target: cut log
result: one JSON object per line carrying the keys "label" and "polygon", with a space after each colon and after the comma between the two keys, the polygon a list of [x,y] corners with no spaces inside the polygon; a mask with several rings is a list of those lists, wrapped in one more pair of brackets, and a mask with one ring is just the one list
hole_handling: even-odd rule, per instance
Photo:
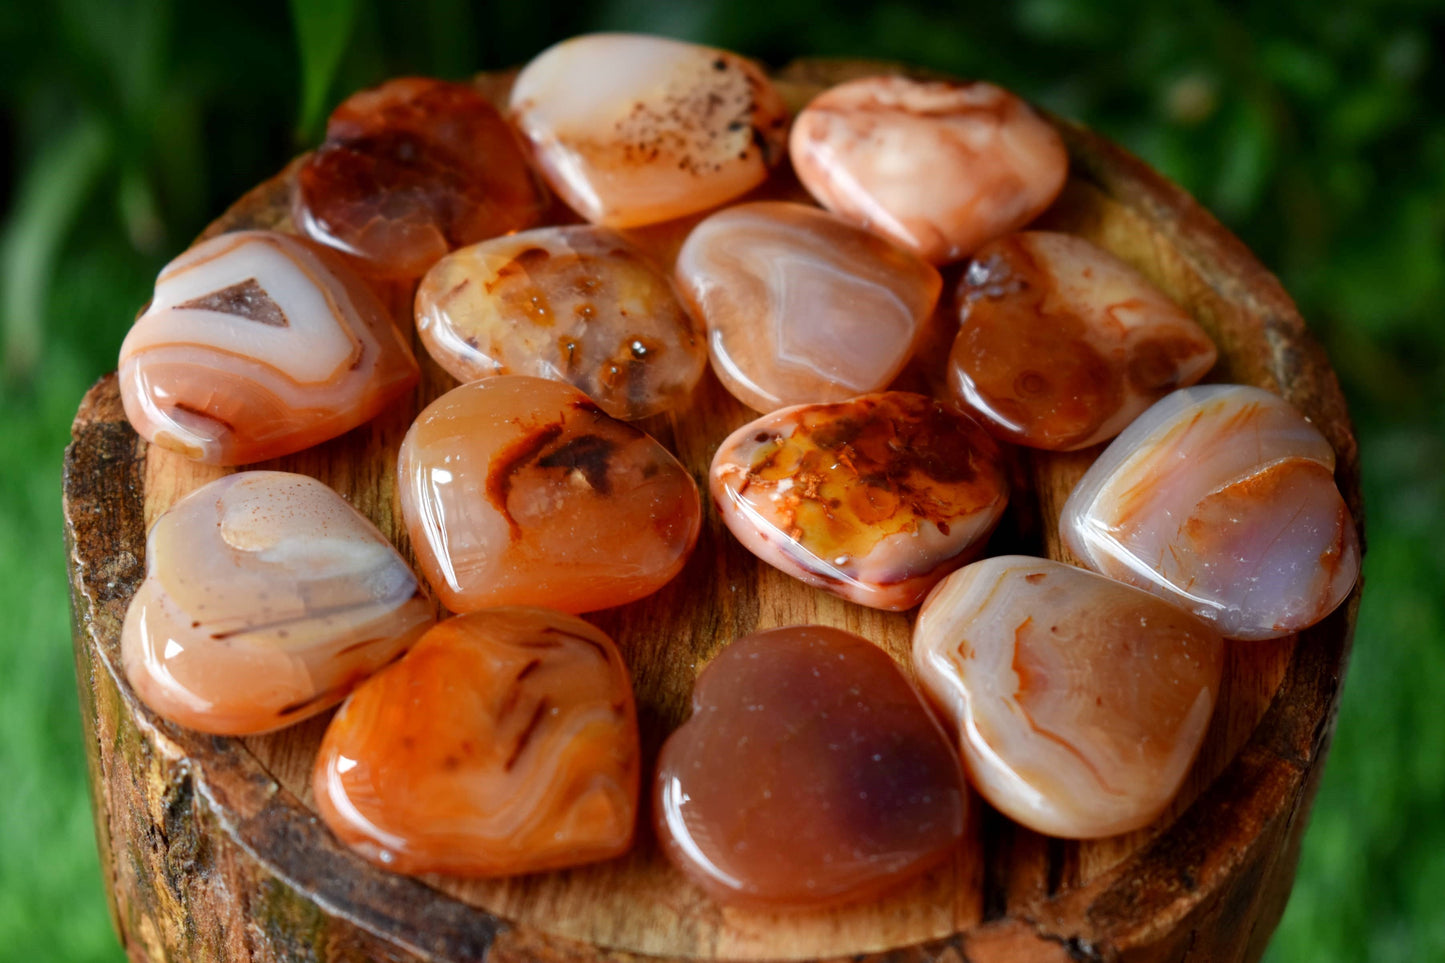
{"label": "cut log", "polygon": [[[630,855],[595,866],[504,880],[400,877],[375,868],[338,843],[314,814],[308,775],[328,715],[268,736],[239,739],[206,736],[168,724],[138,702],[121,669],[118,636],[127,604],[143,576],[146,528],[169,504],[229,469],[202,467],[140,441],[124,419],[113,374],[99,381],[82,401],[66,456],[64,487],[76,661],[98,840],[117,932],[133,960],[513,961],[854,960],[898,961],[1251,960],[1258,959],[1287,901],[1302,835],[1334,723],[1360,593],[1304,634],[1272,642],[1231,644],[1219,706],[1207,742],[1177,801],[1153,826],[1124,836],[1082,843],[1049,839],[1016,826],[978,802],[967,839],[950,863],[881,901],[825,911],[778,913],[718,907],[664,861],[645,824]],[[1336,378],[1280,284],[1195,201],[1125,152],[1076,125],[1056,120],[1072,155],[1072,179],[1043,222],[1097,242],[1135,266],[1197,318],[1221,348],[1210,380],[1255,384],[1281,394],[1318,425],[1338,453],[1337,480],[1356,519],[1361,517],[1357,448]],[[647,767],[667,734],[683,720],[695,674],[723,645],[755,629],[805,622],[838,626],[870,638],[906,666],[911,615],[864,609],[803,585],[758,562],[732,538],[709,505],[699,546],[682,575],[653,598],[587,617],[617,640],[633,674]],[[332,485],[409,555],[393,474],[398,444],[416,411],[455,383],[418,350],[426,374],[410,401],[328,444],[256,467],[302,472]],[[1019,486],[995,547],[1068,559],[1055,530],[1062,500],[1099,449],[1068,454],[1024,453],[1013,467]],[[704,483],[712,452],[726,433],[753,417],[707,374],[687,410],[643,423]],[[291,166],[241,199],[207,233],[259,226],[287,230]],[[780,73],[779,82],[796,107],[824,85],[878,69],[870,64],[804,61]],[[387,291],[400,318],[410,315],[410,288]],[[508,78],[493,76],[477,83],[495,97]]]}

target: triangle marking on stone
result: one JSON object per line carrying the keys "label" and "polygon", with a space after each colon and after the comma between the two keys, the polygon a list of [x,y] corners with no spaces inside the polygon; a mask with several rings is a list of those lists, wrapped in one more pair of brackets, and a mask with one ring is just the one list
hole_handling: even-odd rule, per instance
{"label": "triangle marking on stone", "polygon": [[289,327],[289,321],[281,307],[274,301],[253,277],[243,281],[180,304],[176,308],[212,311],[276,327]]}

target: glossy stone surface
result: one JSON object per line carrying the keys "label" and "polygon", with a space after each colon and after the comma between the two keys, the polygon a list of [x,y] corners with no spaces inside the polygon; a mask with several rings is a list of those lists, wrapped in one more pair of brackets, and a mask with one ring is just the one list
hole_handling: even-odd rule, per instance
{"label": "glossy stone surface", "polygon": [[434,621],[433,610],[406,563],[377,529],[327,486],[308,476],[259,470],[225,476],[188,495],[156,520],[146,544],[146,575],[127,612],[121,638],[123,665],[136,694],[155,712],[187,728],[227,735],[259,733],[287,726],[338,703],[354,685],[403,651]]}
{"label": "glossy stone surface", "polygon": [[1196,383],[1212,366],[1218,354],[1211,340],[1189,315],[1126,263],[1082,238],[1051,232],[1021,232],[993,241],[976,252],[957,291],[960,328],[950,354],[949,377],[953,397],[972,410],[999,439],[1043,449],[1074,450],[1108,440],[1167,392]]}
{"label": "glossy stone surface", "polygon": [[718,448],[710,472],[711,494],[728,528],[753,554],[790,575],[848,600],[877,608],[899,610],[915,606],[938,580],[978,552],[1004,510],[1009,492],[997,446],[975,422],[943,404],[920,395],[892,391],[830,405],[809,405],[780,410],[738,429]]}
{"label": "glossy stone surface", "polygon": [[1096,571],[1152,592],[1213,623],[1226,637],[1265,640],[1290,634],[1321,620],[1342,602],[1359,577],[1360,552],[1354,521],[1333,480],[1335,454],[1322,434],[1284,400],[1262,389],[1239,385],[1207,385],[1176,391],[1150,408],[1113,441],[1074,488],[1062,511],[1059,530],[1070,550]]}
{"label": "glossy stone surface", "polygon": [[680,305],[668,279],[613,231],[589,226],[545,227],[479,243],[450,254],[429,271],[416,294],[416,323],[425,347],[443,368],[463,382],[503,374],[525,374],[567,382],[582,390],[610,415],[632,421],[682,404],[701,375],[707,354],[702,332]]}
{"label": "glossy stone surface", "polygon": [[823,93],[798,114],[790,138],[790,156],[800,179],[822,205],[891,239],[936,264],[967,256],[987,241],[1024,226],[1051,204],[1066,182],[1068,159],[1063,143],[1053,128],[1018,97],[989,83],[922,82],[896,76],[877,76],[846,82]]}
{"label": "glossy stone surface", "polygon": [[1212,628],[1185,612],[1146,593],[1081,569],[1037,557],[1001,556],[976,562],[944,579],[921,608],[913,636],[913,663],[922,686],[955,725],[971,782],[991,804],[1012,819],[1041,833],[1069,838],[1098,838],[1136,829],[1156,819],[1177,792],[1205,736],[1223,673],[1224,642]]}
{"label": "glossy stone surface", "polygon": [[662,746],[654,786],[654,819],[666,855],[717,901],[783,908],[813,907],[876,897],[947,859],[963,835],[967,802],[957,755],[916,691],[888,655],[857,635],[822,626],[794,626],[755,633],[731,643],[703,670],[693,691],[693,716]]}
{"label": "glossy stone surface", "polygon": [[616,228],[654,223],[705,210],[737,197],[763,181],[785,148],[787,113],[781,98],[759,66],[732,53],[661,37],[626,34],[595,34],[568,39],[542,52],[522,69],[512,89],[510,104],[519,127],[532,143],[539,166],[554,190],[587,220]]}
{"label": "glossy stone surface", "polygon": [[292,215],[299,229],[317,240],[354,256],[369,275],[390,278],[417,278],[449,250],[536,224],[545,206],[517,137],[500,113],[470,86],[410,76],[353,95],[335,109],[328,123],[325,143],[298,169]]}
{"label": "glossy stone surface", "polygon": [[623,604],[653,593],[679,572],[698,537],[702,509],[697,487],[685,468],[650,436],[607,415],[571,385],[519,375],[507,375],[463,385],[442,396],[420,414],[402,443],[397,468],[401,506],[421,571],[448,609],[460,613],[497,605],[542,605],[571,612],[584,612]]}
{"label": "glossy stone surface", "polygon": [[543,609],[501,608],[445,620],[427,633],[402,660],[371,679],[351,695],[328,727],[316,760],[312,785],[319,813],[333,833],[371,862],[398,872],[493,876],[535,872],[612,858],[629,849],[635,828],[640,771],[637,723],[629,676],[615,645],[605,634],[578,618]]}
{"label": "glossy stone surface", "polygon": [[119,382],[126,415],[139,434],[152,443],[208,464],[235,465],[255,462],[308,448],[368,421],[417,382],[417,363],[381,303],[339,257],[302,239],[267,231],[243,231],[221,235],[194,246],[167,265],[158,277],[151,304],[133,325],[120,350]]}
{"label": "glossy stone surface", "polygon": [[932,266],[884,240],[815,208],[785,202],[760,202],[731,207],[708,217],[690,234],[677,259],[675,271],[679,291],[694,314],[706,324],[712,368],[729,391],[746,404],[763,413],[788,405],[837,401],[886,388],[910,358],[919,331],[937,303],[942,279]]}

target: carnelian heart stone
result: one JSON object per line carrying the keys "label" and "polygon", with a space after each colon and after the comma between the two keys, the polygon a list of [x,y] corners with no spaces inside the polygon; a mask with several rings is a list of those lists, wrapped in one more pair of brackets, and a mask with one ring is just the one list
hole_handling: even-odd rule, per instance
{"label": "carnelian heart stone", "polygon": [[718,901],[780,907],[813,907],[874,897],[946,860],[963,835],[967,801],[958,756],[911,684],[886,653],[854,634],[823,626],[794,626],[756,633],[732,643],[703,670],[693,694],[693,716],[663,745],[654,786],[654,818],[667,856]]}
{"label": "carnelian heart stone", "polygon": [[723,520],[736,537],[760,559],[801,580],[853,602],[881,609],[900,610],[917,605],[936,582],[978,554],[1007,504],[1008,486],[998,445],[969,417],[936,400],[906,392],[885,392],[827,405],[802,405],[773,412],[738,429],[717,449],[710,471],[710,488]]}
{"label": "carnelian heart stone", "polygon": [[347,98],[329,118],[325,143],[297,171],[292,214],[297,227],[316,240],[354,256],[363,271],[378,278],[418,278],[451,249],[530,226],[539,220],[545,205],[516,136],[500,113],[472,87],[426,78],[399,78]]}
{"label": "carnelian heart stone", "polygon": [[705,367],[707,351],[702,331],[681,306],[667,277],[615,232],[587,224],[539,228],[485,241],[454,252],[434,265],[419,286],[415,303],[416,326],[422,341],[434,360],[462,382],[503,374],[526,374],[572,383],[612,416],[630,421],[685,404]]}
{"label": "carnelian heart stone", "polygon": [[512,115],[532,146],[534,159],[552,187],[577,213],[592,222],[620,229],[663,222],[723,204],[763,182],[783,154],[788,112],[778,92],[759,65],[726,51],[662,37],[607,32],[571,38],[544,50],[520,71],[509,95]]}
{"label": "carnelian heart stone", "polygon": [[655,592],[680,571],[699,536],[701,499],[691,475],[662,445],[635,427],[608,416],[579,390],[560,382],[520,375],[505,375],[459,386],[422,411],[401,444],[397,467],[402,511],[423,573],[448,609],[460,613],[498,605],[541,605],[578,613],[625,604]]}
{"label": "carnelian heart stone", "polygon": [[369,860],[397,872],[499,875],[534,872],[609,858],[625,852],[632,842],[639,782],[638,732],[630,679],[614,644],[604,633],[578,618],[542,609],[502,608],[447,620],[426,633],[407,656],[357,689],[330,723],[319,752],[312,781],[318,809],[333,833]]}
{"label": "carnelian heart stone", "polygon": [[1022,227],[1047,208],[1065,185],[1069,157],[1057,131],[1016,95],[986,82],[954,83],[919,81],[893,75],[854,79],[825,91],[800,112],[790,132],[790,157],[801,181],[823,206],[890,239],[934,263],[943,264],[966,256],[990,239]]}
{"label": "carnelian heart stone", "polygon": [[1161,816],[1178,792],[1204,740],[1220,687],[1226,650],[1217,631],[1183,610],[1127,585],[1057,561],[1020,556],[999,556],[975,563],[943,580],[923,605],[915,626],[911,653],[920,683],[957,730],[969,778],[988,802],[1010,818],[1038,832],[1066,838],[1097,838],[1142,828]]}
{"label": "carnelian heart stone", "polygon": [[152,302],[127,333],[119,358],[120,392],[128,419],[139,434],[153,444],[206,464],[247,464],[296,452],[337,436],[375,417],[417,382],[418,365],[383,304],[340,256],[309,241],[271,231],[249,230],[222,234],[196,245],[166,265],[157,279]]}
{"label": "carnelian heart stone", "polygon": [[377,528],[330,488],[314,478],[285,472],[251,471],[223,476],[184,497],[156,520],[146,541],[146,576],[129,605],[121,635],[122,664],[137,695],[151,710],[187,728],[224,735],[245,735],[283,728],[335,705],[360,681],[399,655],[435,621],[433,607],[403,559]]}
{"label": "carnelian heart stone", "polygon": [[1153,403],[1175,388],[1198,382],[1214,364],[1218,352],[1209,337],[1188,314],[1127,263],[1082,238],[1054,232],[1025,231],[990,242],[976,253],[957,290],[959,329],[950,354],[949,383],[953,397],[973,413],[1001,440],[1051,450],[1074,450],[1109,440]]}

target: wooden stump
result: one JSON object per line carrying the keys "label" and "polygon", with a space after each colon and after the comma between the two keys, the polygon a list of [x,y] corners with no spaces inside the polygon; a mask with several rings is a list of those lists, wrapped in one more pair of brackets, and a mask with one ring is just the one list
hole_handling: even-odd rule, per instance
{"label": "wooden stump", "polygon": [[[1231,643],[1221,699],[1204,749],[1175,805],[1151,828],[1087,843],[1049,839],[1020,828],[978,802],[967,840],[951,863],[882,901],[828,911],[779,914],[718,907],[664,862],[645,824],[630,855],[596,866],[505,880],[414,879],[383,873],[339,845],[313,813],[308,774],[327,715],[272,735],[240,739],[211,737],[173,726],[139,704],[121,669],[118,637],[126,606],[143,576],[145,531],[157,515],[184,494],[229,470],[195,465],[140,441],[124,419],[113,374],[99,381],[82,401],[65,461],[65,505],[77,665],[98,840],[117,931],[133,960],[496,961],[867,960],[871,961],[1246,960],[1258,959],[1283,909],[1335,717],[1360,591],[1324,622],[1296,637],[1266,643]],[[1059,121],[1073,160],[1070,183],[1044,222],[1093,240],[1130,262],[1191,312],[1216,340],[1222,356],[1209,380],[1256,384],[1281,394],[1312,419],[1338,452],[1337,479],[1356,518],[1361,518],[1357,449],[1336,379],[1279,283],[1205,211],[1134,158],[1081,128]],[[911,615],[866,610],[804,586],[759,563],[737,544],[709,505],[697,551],[680,577],[652,599],[588,616],[617,640],[634,676],[646,766],[683,716],[695,674],[727,641],[755,629],[808,622],[835,625],[867,636],[905,664]],[[419,351],[426,374],[411,401],[329,444],[260,466],[313,474],[342,493],[409,554],[393,477],[397,445],[416,411],[454,383]],[[1019,486],[997,546],[1068,559],[1055,530],[1063,498],[1100,449],[1070,454],[1020,453],[1013,468]],[[643,423],[704,482],[714,447],[731,429],[752,417],[707,374],[689,410]],[[264,226],[288,231],[287,199],[293,166],[244,197],[207,232]],[[805,61],[778,78],[795,106],[825,85],[877,69],[872,65]],[[392,308],[409,315],[411,289],[392,288]],[[496,96],[507,77],[477,81]]]}

